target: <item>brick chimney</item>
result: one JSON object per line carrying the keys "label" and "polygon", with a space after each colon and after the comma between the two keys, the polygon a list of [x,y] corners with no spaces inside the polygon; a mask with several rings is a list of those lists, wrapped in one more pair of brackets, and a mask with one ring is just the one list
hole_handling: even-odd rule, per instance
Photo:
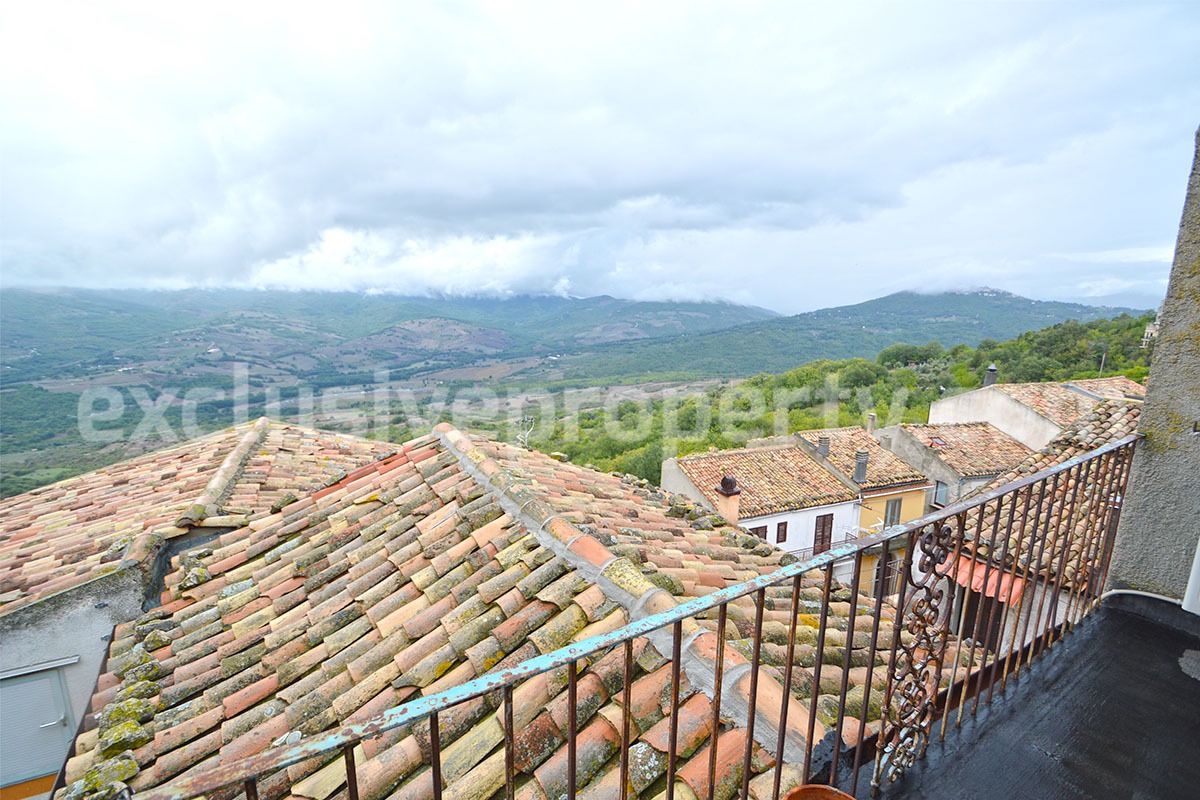
{"label": "brick chimney", "polygon": [[828,458],[830,451],[830,437],[826,435],[818,436],[817,452],[820,456]]}
{"label": "brick chimney", "polygon": [[721,479],[720,485],[715,489],[718,495],[717,512],[731,525],[737,525],[739,519],[740,491],[735,477],[727,475]]}
{"label": "brick chimney", "polygon": [[998,370],[996,364],[992,363],[988,368],[986,372],[983,385],[986,387],[994,385],[997,381]]}
{"label": "brick chimney", "polygon": [[866,482],[868,461],[869,456],[868,451],[864,449],[856,450],[855,457],[855,464],[853,477],[853,481],[858,484]]}
{"label": "brick chimney", "polygon": [[877,417],[876,413],[872,412],[867,415],[867,424],[866,429],[869,434],[873,434],[875,430],[877,421]]}

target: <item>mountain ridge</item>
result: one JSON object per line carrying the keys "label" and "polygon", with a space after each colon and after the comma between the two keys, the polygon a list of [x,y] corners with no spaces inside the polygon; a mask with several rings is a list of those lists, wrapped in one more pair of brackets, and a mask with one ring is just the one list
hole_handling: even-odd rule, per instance
{"label": "mountain ridge", "polygon": [[1002,340],[1072,319],[1082,321],[1146,313],[1140,309],[1090,306],[1076,303],[1034,300],[1002,290],[988,288],[926,294],[905,290],[858,303],[751,322],[718,331],[673,337],[655,342],[610,345],[564,365],[565,378],[629,378],[659,374],[670,364],[676,377],[744,377],[758,373],[782,371],[810,361],[825,358],[875,357],[883,348],[899,343],[924,344],[936,340],[948,348],[961,343],[973,346],[986,339]]}

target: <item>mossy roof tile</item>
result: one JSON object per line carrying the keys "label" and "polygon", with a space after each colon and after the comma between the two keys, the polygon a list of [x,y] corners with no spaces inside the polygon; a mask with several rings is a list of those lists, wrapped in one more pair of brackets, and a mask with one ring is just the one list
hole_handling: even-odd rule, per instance
{"label": "mossy roof tile", "polygon": [[[163,597],[170,605],[116,631],[109,669],[151,633],[169,639],[154,739],[138,753],[147,762],[138,785],[150,787],[214,757],[224,763],[262,750],[290,732],[317,733],[350,719],[364,719],[414,695],[446,689],[487,671],[503,669],[629,619],[628,610],[580,570],[593,559],[554,555],[555,534],[533,531],[501,509],[505,484],[539,500],[565,537],[583,535],[611,553],[604,575],[618,576],[621,590],[643,593],[664,582],[682,599],[712,590],[701,582],[716,573],[726,581],[773,572],[790,557],[733,528],[702,532],[670,512],[674,498],[627,477],[597,473],[509,445],[460,435],[393,446],[397,453],[289,504],[301,513],[265,514],[232,536],[222,537],[209,555],[175,557]],[[518,762],[525,791],[556,796],[565,764],[567,669],[560,668],[516,686]],[[581,784],[608,785],[619,736],[610,718],[622,704],[622,647],[579,663],[577,737]],[[497,697],[485,696],[441,714],[442,745],[452,786],[475,775],[491,787],[503,737]],[[359,789],[368,798],[427,794],[428,726],[419,724],[363,743]],[[633,708],[637,738],[662,719],[670,698],[670,670],[656,649],[640,638],[636,643]],[[681,675],[683,757],[705,746],[711,708]],[[325,761],[290,766],[285,780],[305,780],[308,793],[336,792],[344,776],[317,774]],[[179,572],[195,565],[227,567],[224,573],[185,589]],[[115,674],[105,674],[95,701],[106,707],[124,685]],[[661,735],[649,734],[637,746],[646,750],[646,765],[657,765]],[[462,464],[483,462],[494,485],[481,487]],[[745,636],[734,619],[746,602],[730,606],[730,640]],[[693,576],[686,583],[667,579],[671,568]],[[732,763],[718,771],[718,782],[729,782]],[[770,596],[786,609],[786,590]],[[711,632],[716,619],[699,621]],[[660,591],[664,609],[674,602]],[[831,621],[844,611],[831,605]]]}

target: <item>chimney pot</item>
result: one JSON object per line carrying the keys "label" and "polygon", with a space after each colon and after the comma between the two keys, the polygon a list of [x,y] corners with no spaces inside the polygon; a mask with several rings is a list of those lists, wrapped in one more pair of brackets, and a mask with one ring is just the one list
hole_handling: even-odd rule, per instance
{"label": "chimney pot", "polygon": [[868,451],[861,449],[856,451],[855,456],[855,466],[853,479],[855,483],[861,484],[866,481],[868,462],[869,456]]}
{"label": "chimney pot", "polygon": [[868,433],[872,433],[873,434],[876,427],[877,420],[877,416],[874,412],[868,413],[867,421],[867,425],[866,429]]}
{"label": "chimney pot", "polygon": [[722,477],[719,485],[716,490],[718,495],[716,512],[731,525],[737,525],[740,513],[740,490],[735,477],[727,475]]}
{"label": "chimney pot", "polygon": [[830,437],[826,435],[818,436],[817,452],[824,457],[828,457],[830,450]]}
{"label": "chimney pot", "polygon": [[990,386],[995,384],[997,380],[998,370],[996,364],[992,363],[988,368],[985,375],[984,384],[985,387]]}

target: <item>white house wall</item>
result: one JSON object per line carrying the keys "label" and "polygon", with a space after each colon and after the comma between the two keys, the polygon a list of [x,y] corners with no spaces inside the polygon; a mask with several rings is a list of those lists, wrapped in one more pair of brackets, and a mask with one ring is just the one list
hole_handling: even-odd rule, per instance
{"label": "white house wall", "polygon": [[[857,537],[861,506],[855,501],[755,517],[743,517],[738,524],[747,529],[765,525],[767,529],[766,541],[788,552],[796,552],[812,548],[814,544],[816,519],[821,515],[833,513],[832,541],[836,544],[849,537]],[[782,543],[777,542],[777,524],[784,521],[788,523],[787,541]]]}
{"label": "white house wall", "polygon": [[664,490],[684,496],[703,507],[715,512],[716,510],[703,494],[680,469],[676,460],[672,458],[664,461],[662,465],[660,485]]}
{"label": "white house wall", "polygon": [[930,405],[929,424],[961,423],[986,421],[1033,450],[1039,450],[1062,431],[1058,426],[1010,396],[992,387],[986,387],[936,401]]}

